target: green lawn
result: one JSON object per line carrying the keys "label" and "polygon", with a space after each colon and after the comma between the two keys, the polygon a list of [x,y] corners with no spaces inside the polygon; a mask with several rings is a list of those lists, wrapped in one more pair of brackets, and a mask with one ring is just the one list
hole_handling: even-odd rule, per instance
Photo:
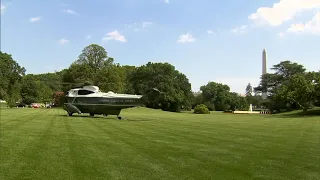
{"label": "green lawn", "polygon": [[58,109],[1,108],[1,133],[0,180],[37,179],[57,179],[62,180],[73,179],[77,180],[84,179],[90,180],[95,179],[168,179],[172,180],[181,179],[209,179],[234,180],[249,179],[310,180],[320,179],[320,116],[301,117],[273,115],[239,115],[214,112],[208,115],[199,115],[187,113],[173,113],[141,108],[135,108],[122,111],[122,116],[125,120],[118,121],[114,115],[106,118],[100,116],[88,117],[88,115],[67,117],[65,111]]}

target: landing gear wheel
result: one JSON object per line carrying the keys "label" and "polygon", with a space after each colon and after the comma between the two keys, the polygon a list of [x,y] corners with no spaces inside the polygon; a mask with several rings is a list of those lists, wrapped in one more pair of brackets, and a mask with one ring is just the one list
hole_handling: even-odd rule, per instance
{"label": "landing gear wheel", "polygon": [[72,116],[74,114],[70,112],[71,113],[66,114],[69,116]]}
{"label": "landing gear wheel", "polygon": [[94,113],[92,113],[88,114],[92,117],[94,116]]}
{"label": "landing gear wheel", "polygon": [[119,119],[117,120],[121,120],[121,116],[116,117]]}
{"label": "landing gear wheel", "polygon": [[104,118],[105,117],[109,116],[107,114],[103,114]]}

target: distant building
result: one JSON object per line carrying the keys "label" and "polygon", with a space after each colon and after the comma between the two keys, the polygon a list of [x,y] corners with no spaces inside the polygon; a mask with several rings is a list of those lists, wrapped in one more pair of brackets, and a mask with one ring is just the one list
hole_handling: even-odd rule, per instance
{"label": "distant building", "polygon": [[195,97],[201,94],[201,91],[197,91],[199,92],[193,92],[193,94]]}

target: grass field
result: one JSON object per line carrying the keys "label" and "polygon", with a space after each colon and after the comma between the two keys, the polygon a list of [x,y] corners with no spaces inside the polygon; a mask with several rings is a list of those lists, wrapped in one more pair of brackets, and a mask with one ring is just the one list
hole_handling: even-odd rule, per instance
{"label": "grass field", "polygon": [[72,179],[78,180],[83,179],[171,179],[208,179],[237,180],[246,179],[313,180],[320,179],[320,116],[300,117],[281,115],[239,115],[214,112],[208,115],[199,115],[187,113],[173,113],[141,108],[135,108],[122,111],[122,116],[125,120],[118,121],[114,115],[106,118],[101,116],[89,117],[87,115],[68,117],[62,109],[43,109],[15,108],[11,109],[3,108],[1,112],[1,145],[0,180],[37,179],[59,179],[63,180]]}

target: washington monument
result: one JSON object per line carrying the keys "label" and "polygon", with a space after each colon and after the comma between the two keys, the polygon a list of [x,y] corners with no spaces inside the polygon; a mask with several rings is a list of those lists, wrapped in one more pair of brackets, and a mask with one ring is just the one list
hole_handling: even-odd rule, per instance
{"label": "washington monument", "polygon": [[[263,49],[262,56],[262,75],[266,74],[267,72],[267,66],[266,68],[267,58],[266,51],[267,50]],[[267,92],[262,92],[262,97],[264,100],[267,96]]]}
{"label": "washington monument", "polygon": [[264,49],[263,48],[262,57],[262,75],[266,74],[267,72],[266,64],[267,60],[266,50]]}

